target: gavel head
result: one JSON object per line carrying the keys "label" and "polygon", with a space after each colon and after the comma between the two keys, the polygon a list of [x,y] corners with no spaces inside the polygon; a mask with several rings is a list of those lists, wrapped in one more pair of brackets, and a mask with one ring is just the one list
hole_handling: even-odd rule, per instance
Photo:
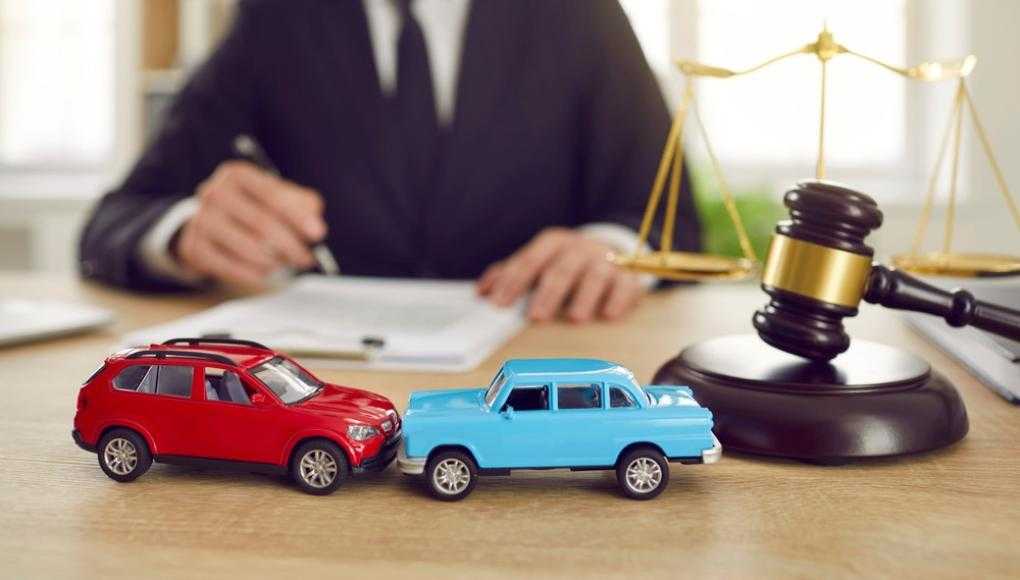
{"label": "gavel head", "polygon": [[845,351],[851,341],[842,324],[842,318],[856,315],[858,305],[865,291],[872,267],[873,249],[863,242],[868,234],[881,225],[883,216],[874,200],[866,195],[828,181],[810,180],[800,182],[784,195],[784,203],[789,209],[791,219],[782,221],[777,225],[763,271],[762,289],[771,297],[770,302],[754,314],[753,323],[762,340],[779,349],[813,360],[826,361]]}

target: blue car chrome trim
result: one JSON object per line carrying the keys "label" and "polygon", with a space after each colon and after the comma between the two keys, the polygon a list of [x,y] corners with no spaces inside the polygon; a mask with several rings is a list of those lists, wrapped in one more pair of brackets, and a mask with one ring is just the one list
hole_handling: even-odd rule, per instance
{"label": "blue car chrome trim", "polygon": [[423,458],[407,458],[404,447],[401,445],[397,457],[397,464],[400,471],[407,475],[420,475],[424,472],[426,460]]}
{"label": "blue car chrome trim", "polygon": [[702,453],[702,463],[707,464],[718,462],[722,454],[722,446],[717,437],[713,433],[712,437],[713,441],[713,446],[711,449],[707,450]]}

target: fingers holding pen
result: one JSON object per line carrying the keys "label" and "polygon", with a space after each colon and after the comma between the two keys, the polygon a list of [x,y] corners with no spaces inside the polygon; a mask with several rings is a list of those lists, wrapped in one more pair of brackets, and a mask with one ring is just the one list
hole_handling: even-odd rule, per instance
{"label": "fingers holding pen", "polygon": [[319,242],[326,236],[327,226],[323,216],[324,205],[321,196],[315,191],[277,177],[246,162],[231,162],[228,166],[233,178],[241,185],[245,192],[279,218],[292,230],[308,243]]}
{"label": "fingers holding pen", "polygon": [[[306,269],[315,264],[309,245],[322,239],[326,232],[321,197],[315,192],[278,178],[246,162],[232,161],[224,163],[198,190],[199,210],[183,228],[178,245],[178,259],[185,268],[223,281],[250,286],[253,279],[263,281],[273,272],[282,267]],[[222,267],[224,259],[230,261],[232,267]]]}
{"label": "fingers holding pen", "polygon": [[178,247],[178,256],[183,266],[193,272],[235,286],[251,289],[259,289],[263,287],[267,276],[266,270],[245,261],[239,260],[228,252],[222,245],[215,242],[211,237],[199,234],[197,230],[204,229],[201,219],[194,219],[185,226]]}

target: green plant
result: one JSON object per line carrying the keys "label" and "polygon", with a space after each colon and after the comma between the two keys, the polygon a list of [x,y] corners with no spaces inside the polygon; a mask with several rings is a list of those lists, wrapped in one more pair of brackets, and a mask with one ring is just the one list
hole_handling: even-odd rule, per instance
{"label": "green plant", "polygon": [[[710,168],[702,167],[691,172],[694,197],[702,227],[702,242],[705,253],[739,257],[743,255],[736,232]],[[768,186],[761,185],[733,191],[736,205],[756,255],[760,260],[764,259],[776,222],[785,217],[786,213],[780,201],[780,196]]]}

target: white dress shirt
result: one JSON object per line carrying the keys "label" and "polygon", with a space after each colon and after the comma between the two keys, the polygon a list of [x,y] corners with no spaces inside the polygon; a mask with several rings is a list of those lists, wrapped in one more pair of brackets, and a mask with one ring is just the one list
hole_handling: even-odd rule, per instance
{"label": "white dress shirt", "polygon": [[[472,0],[414,0],[411,9],[422,30],[427,49],[439,124],[447,128],[454,119],[463,42]],[[141,261],[153,273],[187,284],[197,283],[200,279],[184,271],[170,254],[169,243],[173,236],[199,208],[195,197],[189,197],[172,207],[144,236],[139,248]],[[392,95],[396,89],[397,73],[397,46],[401,24],[401,16],[394,0],[362,0],[367,20],[380,87],[384,95]],[[634,251],[639,241],[635,232],[629,228],[615,223],[592,223],[581,227],[580,231],[622,253]]]}

